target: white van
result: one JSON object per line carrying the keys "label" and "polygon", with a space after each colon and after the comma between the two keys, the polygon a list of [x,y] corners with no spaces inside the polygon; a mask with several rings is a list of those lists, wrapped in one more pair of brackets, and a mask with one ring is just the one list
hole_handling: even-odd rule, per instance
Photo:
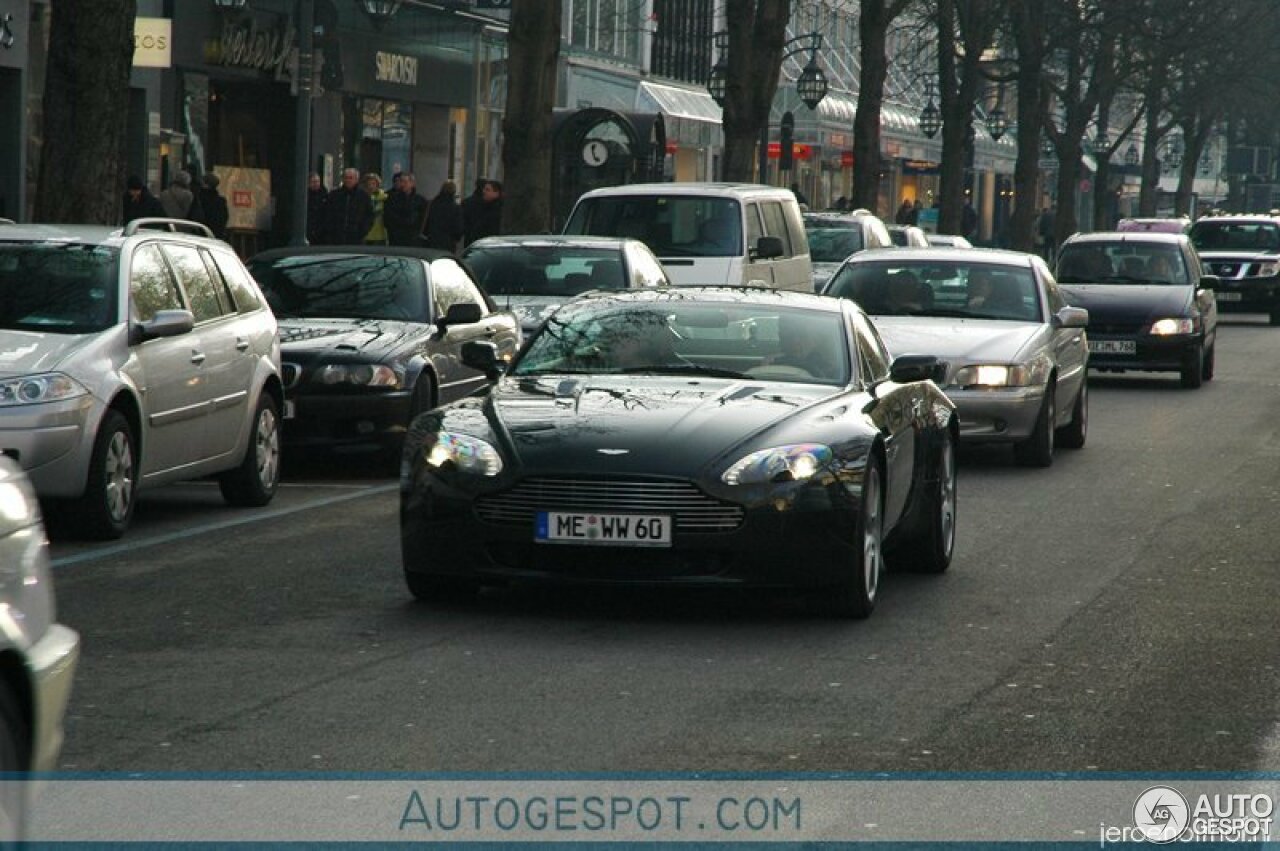
{"label": "white van", "polygon": [[660,183],[627,185],[593,190],[580,197],[565,227],[565,234],[637,238],[647,244],[661,261],[673,285],[743,285],[812,292],[813,286],[809,249],[799,205],[791,190],[761,185],[721,183]]}

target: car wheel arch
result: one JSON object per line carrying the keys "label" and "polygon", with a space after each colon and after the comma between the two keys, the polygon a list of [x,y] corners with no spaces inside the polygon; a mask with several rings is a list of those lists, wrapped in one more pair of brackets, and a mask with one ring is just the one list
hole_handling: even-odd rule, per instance
{"label": "car wheel arch", "polygon": [[137,398],[130,391],[122,390],[113,397],[110,403],[104,411],[104,419],[107,411],[114,410],[120,413],[128,423],[132,431],[136,451],[140,460],[145,449],[142,408]]}

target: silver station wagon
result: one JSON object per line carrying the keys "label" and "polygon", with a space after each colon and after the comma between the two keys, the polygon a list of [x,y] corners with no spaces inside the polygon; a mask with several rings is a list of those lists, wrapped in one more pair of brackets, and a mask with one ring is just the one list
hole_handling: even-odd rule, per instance
{"label": "silver station wagon", "polygon": [[255,283],[231,248],[194,223],[142,218],[122,230],[103,227],[0,224],[0,452],[20,462],[42,500],[66,501],[48,512],[72,523],[88,537],[118,538],[131,522],[138,490],[177,480],[217,475],[226,501],[236,505],[264,505],[275,495],[279,472],[279,424],[283,397],[276,321]]}

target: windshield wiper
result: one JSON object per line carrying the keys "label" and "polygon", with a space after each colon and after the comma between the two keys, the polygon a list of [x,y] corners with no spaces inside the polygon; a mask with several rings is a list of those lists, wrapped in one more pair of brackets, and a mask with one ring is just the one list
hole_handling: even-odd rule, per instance
{"label": "windshield wiper", "polygon": [[715,377],[737,379],[747,378],[748,376],[740,372],[695,364],[670,364],[668,365],[653,365],[638,367],[633,367],[617,370],[617,374],[650,374],[661,375],[668,374],[672,375],[691,374]]}
{"label": "windshield wiper", "polygon": [[954,309],[938,308],[931,308],[926,311],[918,313],[912,314],[921,316],[932,317],[961,318],[974,318],[975,314],[971,311]]}

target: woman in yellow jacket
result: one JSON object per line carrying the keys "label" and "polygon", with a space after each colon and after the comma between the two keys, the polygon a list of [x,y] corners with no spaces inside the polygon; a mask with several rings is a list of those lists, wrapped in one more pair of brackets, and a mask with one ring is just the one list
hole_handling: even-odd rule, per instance
{"label": "woman in yellow jacket", "polygon": [[382,178],[376,173],[369,172],[363,176],[363,187],[371,199],[373,208],[373,223],[365,237],[364,243],[374,245],[385,245],[389,242],[384,223],[383,212],[388,195],[382,188]]}

